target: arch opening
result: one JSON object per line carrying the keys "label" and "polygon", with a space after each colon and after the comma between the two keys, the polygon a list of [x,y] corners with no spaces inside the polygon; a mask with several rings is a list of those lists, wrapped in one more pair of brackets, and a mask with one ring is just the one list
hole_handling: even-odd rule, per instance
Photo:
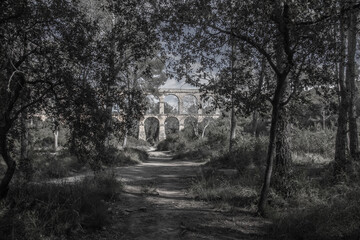
{"label": "arch opening", "polygon": [[187,95],[183,97],[182,102],[183,103],[182,110],[181,114],[197,114],[198,112],[198,103],[197,98],[193,95]]}
{"label": "arch opening", "polygon": [[191,139],[198,137],[199,133],[198,125],[198,121],[197,118],[193,117],[189,116],[191,117],[187,117],[184,121],[184,132],[185,136],[186,136]]}
{"label": "arch opening", "polygon": [[179,130],[179,126],[180,126],[179,120],[175,117],[168,117],[165,121],[165,133],[166,137],[167,137],[174,134],[178,134]]}
{"label": "arch opening", "polygon": [[145,127],[145,129],[146,141],[147,141],[151,144],[158,142],[159,138],[159,129],[160,123],[158,119],[154,117],[150,117],[146,119],[144,123]]}
{"label": "arch opening", "polygon": [[175,95],[167,95],[164,99],[164,113],[167,114],[178,114],[179,112],[179,100],[177,96]]}

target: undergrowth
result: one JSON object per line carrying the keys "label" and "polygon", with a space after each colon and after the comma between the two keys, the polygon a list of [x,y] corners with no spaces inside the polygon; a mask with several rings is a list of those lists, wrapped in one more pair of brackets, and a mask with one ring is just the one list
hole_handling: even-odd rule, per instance
{"label": "undergrowth", "polygon": [[25,239],[29,240],[36,239],[52,239],[56,236],[69,236],[79,231],[94,230],[100,229],[109,224],[111,219],[107,209],[107,201],[111,201],[117,198],[119,192],[122,188],[121,183],[116,180],[114,175],[110,174],[99,174],[94,177],[90,177],[86,178],[82,181],[74,183],[46,184],[30,184],[16,185],[12,186],[10,191],[6,200],[0,203],[0,233],[1,239]]}
{"label": "undergrowth", "polygon": [[222,172],[218,172],[214,170],[205,171],[205,173],[202,173],[200,177],[193,183],[190,189],[190,194],[196,199],[201,200],[210,201],[218,205],[224,206],[237,207],[244,207],[253,210],[256,208],[258,190],[259,186],[258,187],[259,177],[260,177],[256,171],[249,171],[247,174],[241,175],[228,176]]}

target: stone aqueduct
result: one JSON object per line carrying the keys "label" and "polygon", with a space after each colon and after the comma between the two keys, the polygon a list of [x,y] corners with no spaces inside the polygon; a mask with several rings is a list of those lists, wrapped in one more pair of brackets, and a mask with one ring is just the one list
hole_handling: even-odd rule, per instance
{"label": "stone aqueduct", "polygon": [[[159,114],[145,114],[143,118],[139,121],[139,139],[146,140],[145,121],[149,118],[156,118],[159,122],[159,141],[166,139],[165,124],[166,119],[172,117],[177,119],[179,123],[179,131],[183,130],[185,125],[185,120],[189,117],[195,118],[198,123],[203,121],[206,118],[210,117],[214,119],[219,118],[220,114],[219,108],[215,110],[215,113],[207,114],[203,111],[201,102],[200,93],[198,89],[159,89]],[[189,96],[195,96],[198,107],[198,111],[194,114],[184,113],[184,97]],[[164,98],[171,95],[176,96],[178,100],[178,109],[177,113],[165,113],[165,103]]]}

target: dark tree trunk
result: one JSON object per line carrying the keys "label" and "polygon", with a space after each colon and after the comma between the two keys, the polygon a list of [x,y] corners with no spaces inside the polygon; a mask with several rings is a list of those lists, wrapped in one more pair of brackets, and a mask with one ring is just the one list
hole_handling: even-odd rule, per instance
{"label": "dark tree trunk", "polygon": [[27,111],[25,110],[21,113],[20,118],[20,127],[21,131],[20,140],[20,162],[21,162],[28,158],[29,142],[29,135],[27,123]]}
{"label": "dark tree trunk", "polygon": [[344,24],[344,20],[342,17],[340,20],[340,60],[338,78],[338,83],[339,91],[338,89],[339,97],[339,101],[337,126],[337,130],[335,144],[335,151],[334,172],[334,176],[337,177],[343,172],[345,171],[347,163],[347,156],[346,158],[348,144],[347,137],[348,108],[348,98],[346,93],[346,89],[344,77],[345,59],[345,43]]}
{"label": "dark tree trunk", "polygon": [[229,152],[232,152],[234,147],[236,136],[236,121],[235,108],[233,100],[232,101],[231,115],[230,124],[230,137],[229,148]]}
{"label": "dark tree trunk", "polygon": [[266,206],[266,202],[268,194],[270,187],[272,173],[273,167],[273,155],[275,147],[276,142],[276,131],[278,123],[279,114],[280,108],[280,102],[283,97],[286,86],[287,76],[288,75],[282,74],[277,77],[277,84],[272,102],[272,111],[270,132],[268,148],[266,160],[266,168],[265,172],[264,181],[262,188],[258,205],[258,212],[260,215],[264,215]]}
{"label": "dark tree trunk", "polygon": [[282,195],[286,197],[290,196],[291,192],[291,178],[290,180],[291,171],[290,173],[292,160],[291,154],[290,141],[289,132],[290,134],[289,121],[289,115],[288,111],[286,107],[282,107],[279,113],[278,123],[277,127],[276,136],[276,152],[275,161],[273,182],[272,186]]}
{"label": "dark tree trunk", "polygon": [[31,180],[33,173],[32,161],[29,157],[29,152],[31,144],[30,140],[29,131],[29,125],[27,121],[27,111],[25,110],[21,113],[20,118],[20,127],[21,131],[20,136],[20,157],[18,166],[19,170],[23,175],[24,180]]}
{"label": "dark tree trunk", "polygon": [[349,107],[348,105],[349,128],[349,140],[350,154],[354,160],[359,160],[358,137],[358,129],[357,125],[356,116],[355,102],[357,95],[357,90],[355,82],[356,77],[355,74],[355,63],[356,43],[357,31],[356,27],[357,21],[357,13],[350,13],[350,19],[348,31],[348,42],[347,46],[348,50],[346,72],[346,79],[347,95],[349,99],[348,101]]}
{"label": "dark tree trunk", "polygon": [[9,184],[14,174],[16,167],[16,163],[11,157],[8,151],[7,140],[7,131],[4,129],[0,129],[0,153],[4,160],[7,166],[7,169],[4,176],[3,177],[0,184],[0,199],[4,199],[6,196],[9,188]]}
{"label": "dark tree trunk", "polygon": [[334,173],[335,177],[344,172],[346,167],[347,161],[347,156],[346,158],[347,152],[347,125],[348,113],[347,108],[348,110],[348,105],[345,94],[344,93],[340,102],[339,107],[338,116],[336,137],[335,146],[335,154]]}

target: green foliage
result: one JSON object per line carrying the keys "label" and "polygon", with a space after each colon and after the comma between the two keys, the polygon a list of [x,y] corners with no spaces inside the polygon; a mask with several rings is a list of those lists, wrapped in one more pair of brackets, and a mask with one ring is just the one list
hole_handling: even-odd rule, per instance
{"label": "green foliage", "polygon": [[106,201],[113,199],[118,194],[122,187],[120,183],[114,178],[114,175],[108,174],[84,179],[83,181],[71,184],[62,183],[58,184],[43,184],[23,185],[13,186],[6,201],[1,202],[0,211],[0,236],[4,239],[26,239],[31,240],[42,239],[45,237],[52,239],[56,236],[64,235],[68,236],[83,229],[93,230],[101,228],[110,223],[110,216],[107,210]]}

